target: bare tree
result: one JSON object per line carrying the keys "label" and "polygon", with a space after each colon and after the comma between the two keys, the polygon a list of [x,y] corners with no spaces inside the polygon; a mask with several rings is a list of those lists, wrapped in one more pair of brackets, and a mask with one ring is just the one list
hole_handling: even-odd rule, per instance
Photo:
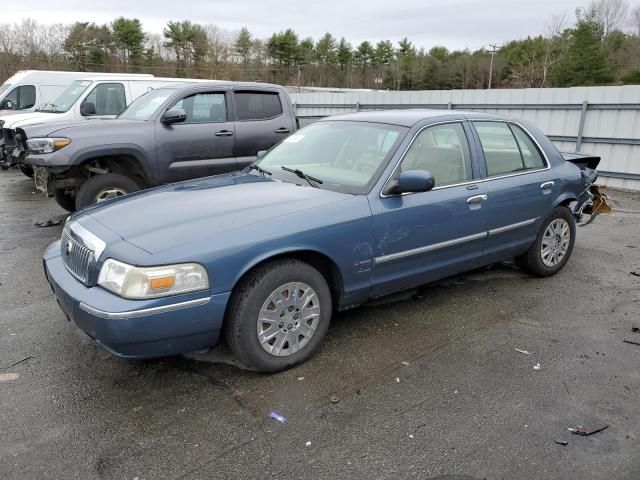
{"label": "bare tree", "polygon": [[593,0],[588,8],[584,13],[585,17],[595,21],[601,26],[604,39],[608,38],[613,31],[622,29],[627,21],[629,9],[628,3],[624,0]]}
{"label": "bare tree", "polygon": [[631,11],[631,12],[629,20],[630,26],[632,27],[634,35],[636,35],[640,38],[640,5],[636,7]]}
{"label": "bare tree", "polygon": [[568,44],[568,37],[566,33],[569,23],[567,12],[560,14],[554,14],[551,18],[545,25],[545,32],[544,36],[548,39],[547,45],[542,65],[542,76],[539,87],[545,87],[548,81],[549,73],[552,68],[560,59]]}

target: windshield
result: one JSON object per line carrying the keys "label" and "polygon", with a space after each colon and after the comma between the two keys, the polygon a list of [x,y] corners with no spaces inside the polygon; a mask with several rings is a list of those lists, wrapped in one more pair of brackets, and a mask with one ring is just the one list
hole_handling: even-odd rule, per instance
{"label": "windshield", "polygon": [[340,121],[321,121],[310,125],[289,136],[256,162],[261,168],[270,172],[275,178],[306,185],[295,173],[283,170],[282,167],[300,171],[323,182],[316,187],[347,193],[358,194],[366,193],[408,129],[403,127],[384,124]]}
{"label": "windshield", "polygon": [[79,80],[73,82],[57,97],[52,102],[44,103],[36,110],[41,112],[60,113],[68,111],[75,103],[78,99],[91,84],[93,82],[86,80]]}
{"label": "windshield", "polygon": [[152,90],[138,98],[127,107],[117,118],[133,120],[141,120],[146,121],[153,117],[154,115],[162,105],[175,91],[174,89],[158,89],[156,90]]}
{"label": "windshield", "polygon": [[1,85],[0,86],[0,95],[5,92],[11,87],[12,87],[12,84],[5,83]]}

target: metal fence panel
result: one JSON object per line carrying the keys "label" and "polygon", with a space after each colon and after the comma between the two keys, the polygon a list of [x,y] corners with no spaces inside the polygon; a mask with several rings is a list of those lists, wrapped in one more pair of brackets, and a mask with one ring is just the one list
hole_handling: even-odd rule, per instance
{"label": "metal fence panel", "polygon": [[356,91],[296,93],[291,94],[302,126],[325,116],[360,111],[394,108],[447,108],[503,114],[531,121],[540,127],[554,142],[560,150],[577,150],[602,156],[600,167],[602,182],[610,186],[640,190],[640,86],[609,86],[605,87],[586,87],[530,89],[456,90],[426,91]]}

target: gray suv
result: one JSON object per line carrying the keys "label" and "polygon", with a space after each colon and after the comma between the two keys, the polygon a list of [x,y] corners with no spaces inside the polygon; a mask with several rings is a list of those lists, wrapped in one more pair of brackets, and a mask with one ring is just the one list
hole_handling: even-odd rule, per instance
{"label": "gray suv", "polygon": [[135,101],[115,119],[97,120],[79,123],[24,126],[16,131],[19,146],[26,153],[23,164],[34,168],[36,186],[55,198],[59,205],[69,211],[142,189],[166,183],[242,169],[255,160],[258,152],[268,149],[297,129],[294,111],[286,90],[281,86],[259,83],[209,82],[159,88],[150,91]]}

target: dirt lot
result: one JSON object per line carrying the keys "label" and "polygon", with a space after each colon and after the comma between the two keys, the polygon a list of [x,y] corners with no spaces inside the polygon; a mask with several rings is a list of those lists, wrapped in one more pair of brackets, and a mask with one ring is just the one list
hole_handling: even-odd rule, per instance
{"label": "dirt lot", "polygon": [[[237,369],[222,346],[207,354],[140,362],[119,361],[97,347],[62,315],[42,274],[41,255],[46,245],[60,236],[61,226],[37,229],[33,222],[63,213],[55,204],[33,193],[33,183],[17,172],[0,173],[0,479],[52,478],[187,479],[222,478],[290,479],[311,478],[620,479],[640,479],[640,347],[622,340],[640,341],[632,326],[640,326],[640,277],[629,274],[640,269],[640,195],[609,191],[620,211],[613,217],[600,217],[593,225],[578,229],[576,248],[566,269],[552,279],[532,279],[507,264],[474,272],[426,287],[407,298],[345,312],[335,318],[321,352],[305,365],[278,375],[261,375]],[[608,428],[591,436],[571,435],[567,427]],[[266,416],[273,410],[288,418],[284,425]]]}

